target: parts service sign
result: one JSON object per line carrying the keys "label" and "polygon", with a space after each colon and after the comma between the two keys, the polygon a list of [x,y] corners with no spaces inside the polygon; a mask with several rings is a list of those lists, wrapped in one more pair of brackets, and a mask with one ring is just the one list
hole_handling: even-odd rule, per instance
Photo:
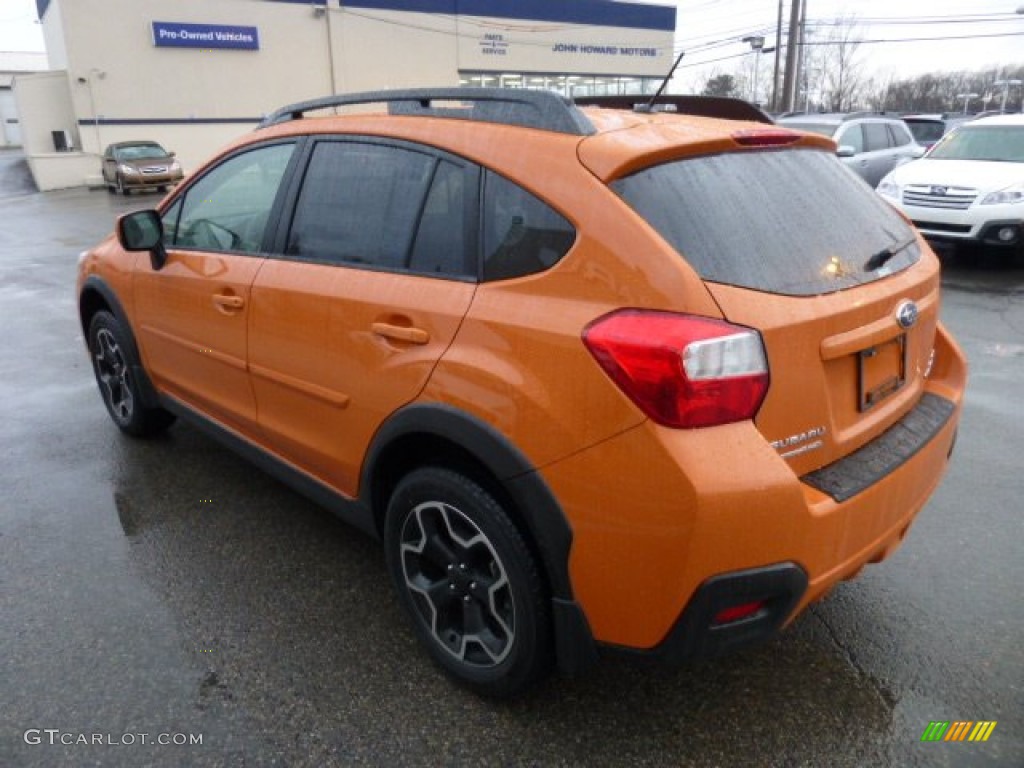
{"label": "parts service sign", "polygon": [[206,49],[228,49],[259,50],[259,36],[257,27],[244,26],[202,24],[152,21],[153,43],[158,47],[180,47]]}

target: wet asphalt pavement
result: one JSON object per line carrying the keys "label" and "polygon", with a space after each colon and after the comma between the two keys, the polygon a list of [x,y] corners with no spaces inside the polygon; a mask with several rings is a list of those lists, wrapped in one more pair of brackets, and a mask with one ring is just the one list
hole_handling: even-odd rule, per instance
{"label": "wet asphalt pavement", "polygon": [[[29,194],[8,191],[0,200],[0,371],[0,766],[329,766],[333,765],[798,766],[1024,766],[1024,560],[1021,541],[1024,471],[1024,269],[947,263],[943,316],[969,354],[972,374],[955,463],[899,552],[808,611],[780,638],[754,651],[677,670],[609,658],[581,680],[552,680],[527,698],[503,705],[483,701],[447,683],[419,651],[393,599],[379,547],[186,425],[153,442],[122,438],[101,406],[76,318],[74,280],[77,253],[109,231],[117,212],[152,205],[156,197],[119,198],[83,190]],[[999,722],[986,744],[919,742],[930,720],[993,720]],[[142,744],[165,734],[202,737],[202,745]]]}

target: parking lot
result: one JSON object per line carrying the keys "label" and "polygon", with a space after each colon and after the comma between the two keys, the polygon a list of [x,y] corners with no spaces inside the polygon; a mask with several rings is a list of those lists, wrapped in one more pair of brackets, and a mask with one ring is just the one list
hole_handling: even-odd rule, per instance
{"label": "parking lot", "polygon": [[[840,587],[770,644],[750,652],[682,668],[667,668],[610,656],[582,679],[550,681],[528,697],[504,705],[483,701],[446,682],[420,651],[394,599],[379,547],[193,429],[180,424],[156,442],[131,441],[114,429],[98,397],[76,317],[74,278],[77,254],[108,232],[117,213],[155,204],[156,196],[116,197],[83,189],[34,194],[19,188],[0,198],[0,306],[5,327],[0,384],[0,616],[0,766],[648,765],[653,766],[1018,766],[1024,764],[1024,676],[1021,529],[1024,351],[1024,269],[994,260],[946,260],[943,317],[967,352],[972,374],[952,469],[897,554]],[[986,743],[921,743],[924,728],[933,721],[997,721]]]}

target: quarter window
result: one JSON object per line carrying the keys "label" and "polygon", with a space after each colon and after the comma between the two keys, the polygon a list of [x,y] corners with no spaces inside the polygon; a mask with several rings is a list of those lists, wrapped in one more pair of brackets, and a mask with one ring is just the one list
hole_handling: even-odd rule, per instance
{"label": "quarter window", "polygon": [[575,241],[576,232],[571,223],[553,209],[524,189],[496,174],[488,172],[486,176],[483,209],[484,280],[494,280],[522,276],[547,269],[563,257]]}
{"label": "quarter window", "polygon": [[[356,142],[323,141],[314,147],[287,242],[286,254],[295,258],[369,266],[384,269],[405,269],[417,224],[437,160],[428,155],[391,146]],[[427,255],[425,242],[420,255],[421,262],[437,264],[439,258]],[[441,200],[433,200],[434,207],[439,209]]]}
{"label": "quarter window", "polygon": [[171,216],[178,212],[178,204],[172,206],[164,216],[165,240],[175,247],[221,252],[257,253],[261,250],[269,215],[294,148],[292,142],[256,148],[234,156],[219,164],[190,186],[185,195],[176,224]]}
{"label": "quarter window", "polygon": [[913,141],[913,137],[909,130],[897,124],[890,123],[888,126],[892,146],[904,146],[909,144]]}

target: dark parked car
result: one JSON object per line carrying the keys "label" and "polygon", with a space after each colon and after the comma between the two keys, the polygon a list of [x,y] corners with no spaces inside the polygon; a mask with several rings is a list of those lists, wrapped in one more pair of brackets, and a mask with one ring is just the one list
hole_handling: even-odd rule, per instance
{"label": "dark parked car", "polygon": [[156,188],[159,192],[166,192],[168,187],[181,181],[184,175],[180,163],[176,160],[173,152],[169,152],[157,143],[152,141],[129,141],[109,145],[104,152],[102,170],[104,182],[111,193],[118,192],[127,196],[131,189]]}
{"label": "dark parked car", "polygon": [[963,115],[949,116],[937,114],[920,114],[916,115],[907,115],[902,118],[908,126],[916,141],[928,150],[947,133],[960,124],[969,120],[974,119],[974,115]]}
{"label": "dark parked car", "polygon": [[837,153],[843,162],[873,187],[891,170],[904,162],[921,157],[924,153],[924,148],[916,142],[907,125],[901,119],[876,113],[852,113],[848,114],[822,113],[779,118],[778,123],[789,128],[820,134],[833,139],[838,145]]}

